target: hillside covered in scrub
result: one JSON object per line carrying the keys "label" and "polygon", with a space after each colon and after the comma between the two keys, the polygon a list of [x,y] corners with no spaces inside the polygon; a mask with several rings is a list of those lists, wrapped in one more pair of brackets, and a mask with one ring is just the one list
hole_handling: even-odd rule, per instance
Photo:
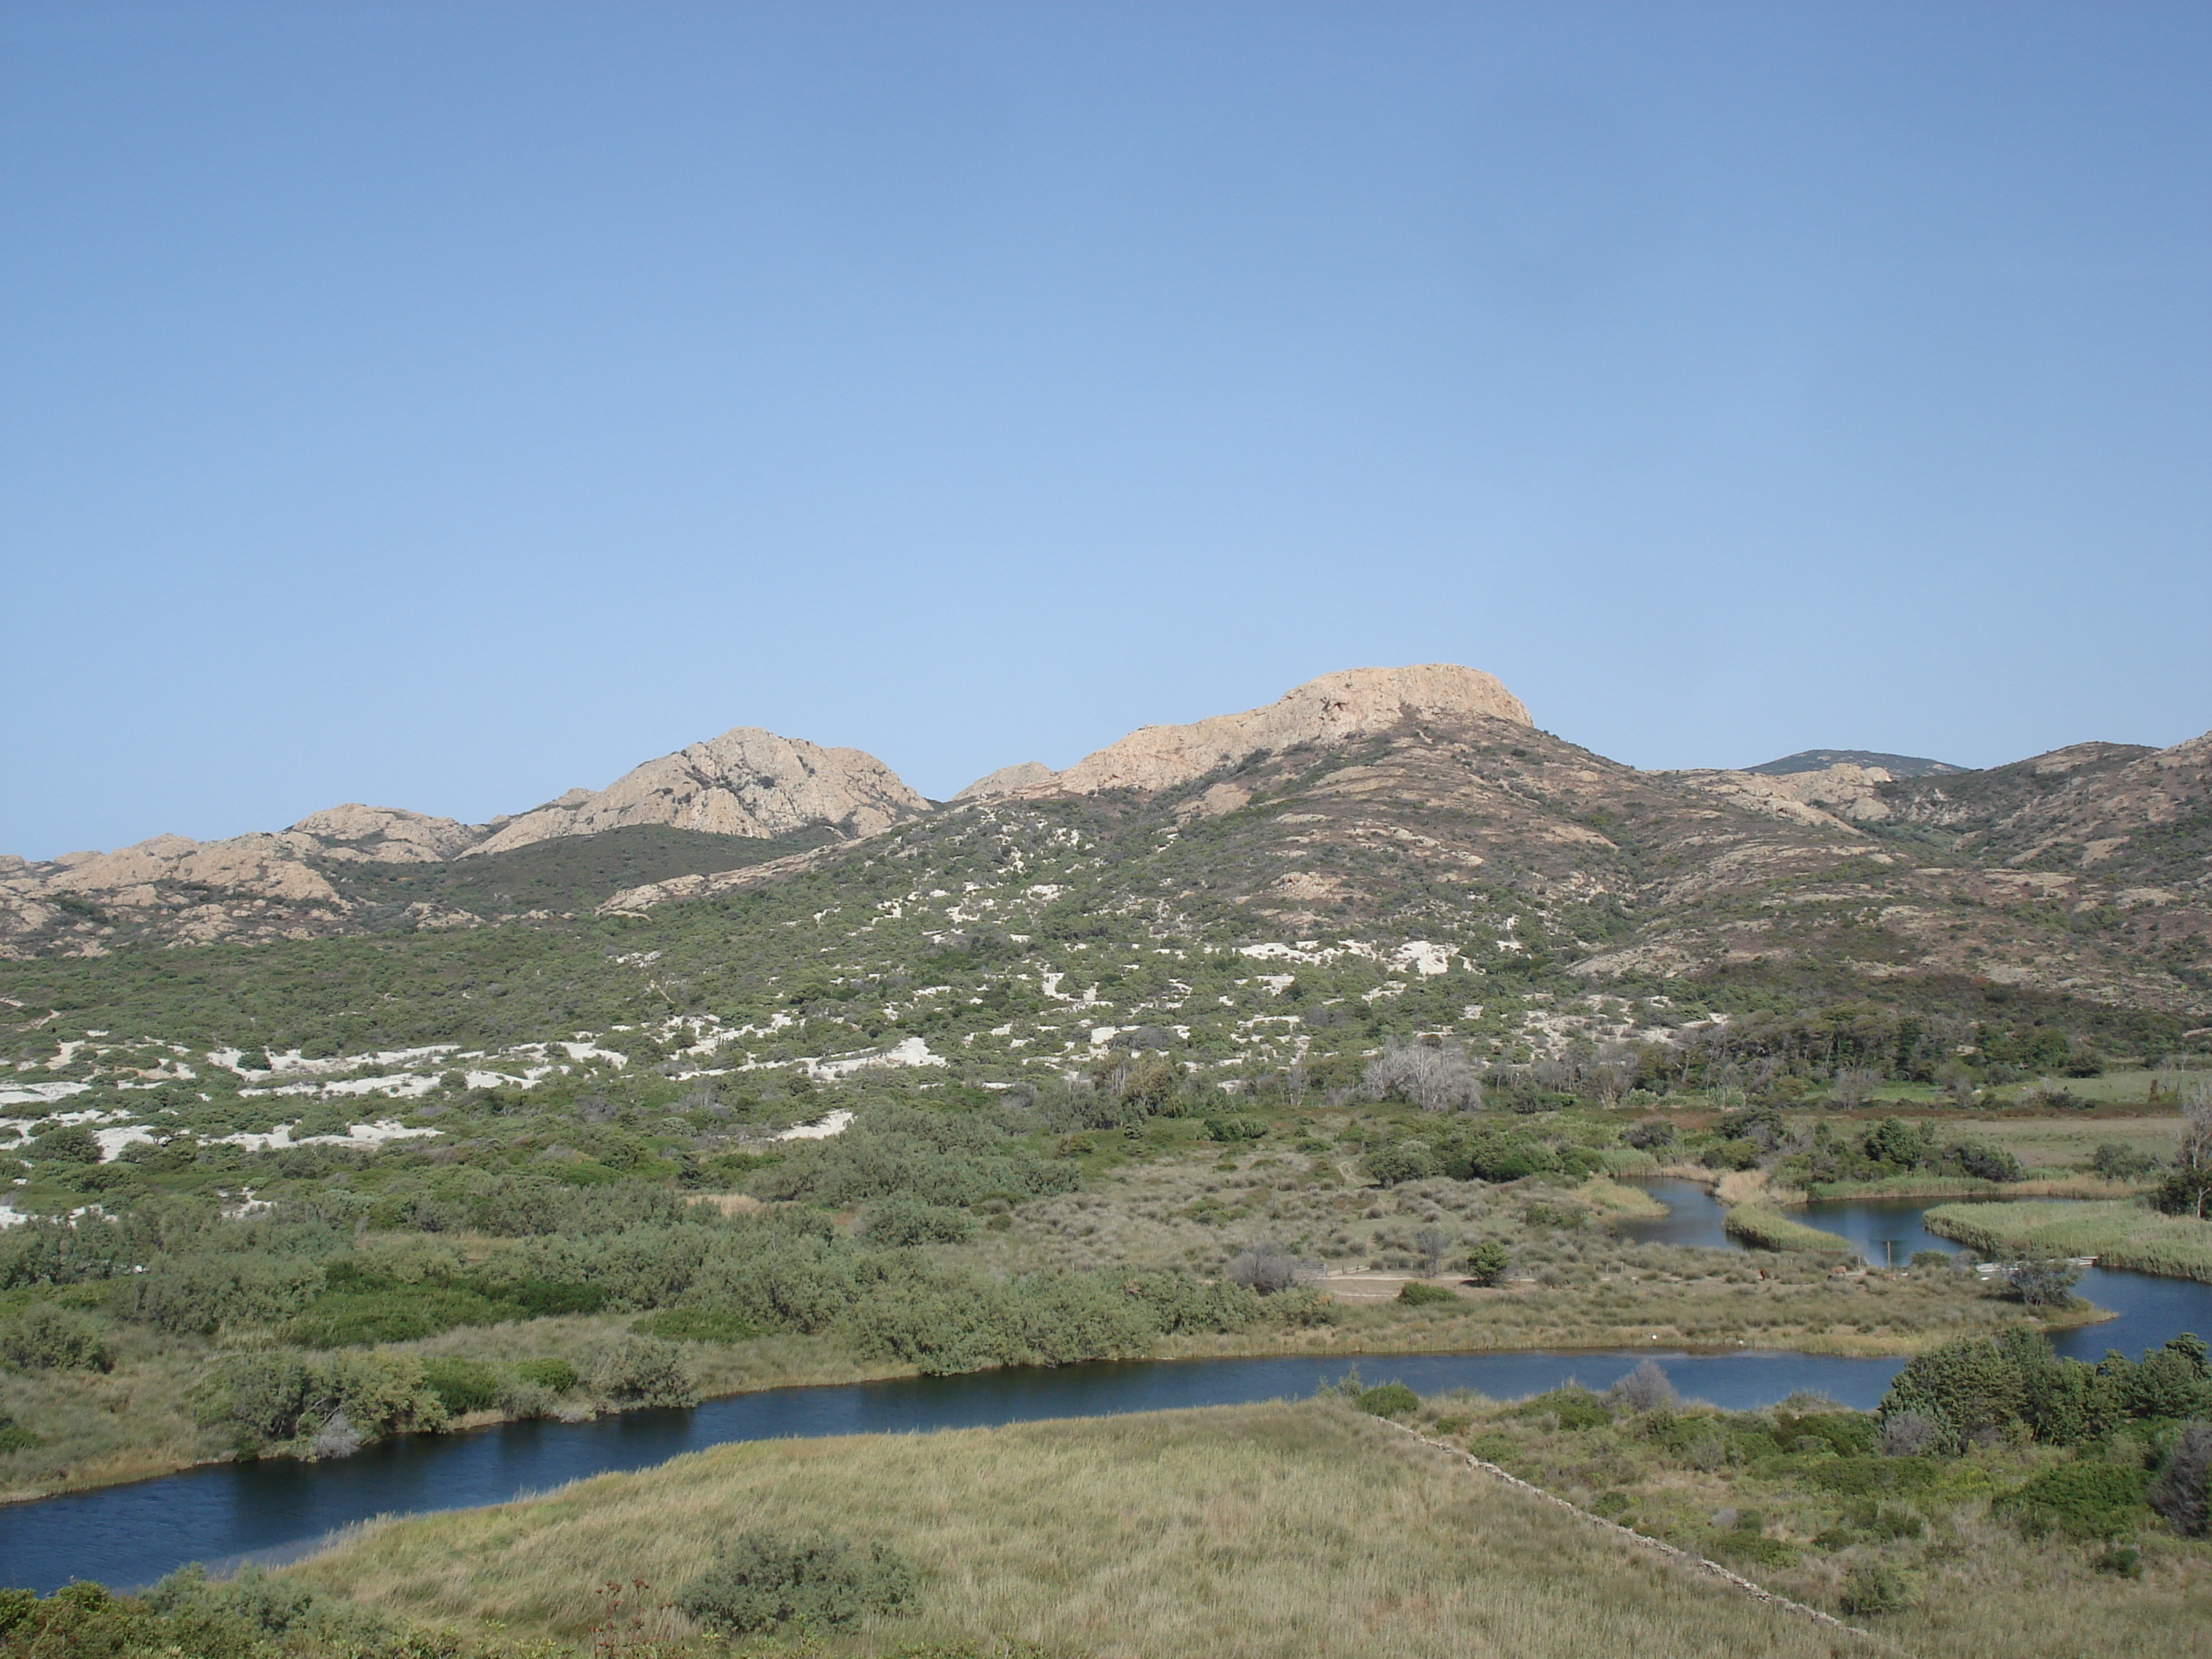
{"label": "hillside covered in scrub", "polygon": [[[1549,736],[1488,676],[1435,667],[1330,676],[1249,714],[1138,732],[1065,772],[1012,768],[942,807],[902,798],[861,759],[744,737],[537,819],[537,839],[331,816],[266,854],[327,879],[315,925],[186,943],[157,870],[123,907],[21,933],[0,977],[0,1152],[17,1171],[0,1203],[0,1480],[19,1492],[118,1479],[216,1456],[339,1454],[392,1432],[680,1401],[766,1383],[1166,1353],[1753,1341],[1854,1353],[1912,1351],[1950,1330],[2060,1318],[1968,1275],[1846,1275],[1753,1204],[1737,1230],[1778,1251],[1756,1273],[1736,1253],[1630,1243],[1618,1224],[1647,1201],[1607,1177],[1677,1166],[1791,1187],[1899,1181],[1970,1193],[2033,1179],[2126,1203],[2198,1179],[2175,1106],[2211,1041],[2196,967],[2202,871],[2126,908],[2075,903],[2101,879],[2064,839],[2097,827],[2096,792],[2124,800],[2134,831],[2094,837],[2103,863],[2182,856],[2202,778],[2181,750],[2022,774],[1638,774]],[[2017,1113],[2111,1126],[2009,1151],[2011,1127],[1928,1120]],[[1980,840],[2033,823],[2045,863],[1989,860]],[[1390,1301],[1344,1275],[1461,1279]]]}

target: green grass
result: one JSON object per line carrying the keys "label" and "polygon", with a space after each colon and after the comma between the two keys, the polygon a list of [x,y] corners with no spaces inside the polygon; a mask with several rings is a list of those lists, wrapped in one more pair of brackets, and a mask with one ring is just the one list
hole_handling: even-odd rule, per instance
{"label": "green grass", "polygon": [[[933,1434],[755,1443],[720,1448],[638,1474],[603,1477],[516,1505],[375,1525],[291,1575],[399,1616],[459,1629],[570,1642],[687,1638],[691,1628],[667,1603],[709,1561],[715,1541],[747,1528],[885,1542],[919,1569],[918,1611],[825,1640],[825,1654],[890,1653],[912,1645],[1024,1642],[1111,1659],[1185,1655],[1292,1659],[1509,1654],[1538,1659],[1609,1652],[1829,1656],[1837,1634],[1696,1577],[1339,1405],[1305,1403],[1222,1408]],[[638,1579],[619,1630],[606,1632],[605,1585]]]}
{"label": "green grass", "polygon": [[1926,1211],[1923,1224],[1929,1231],[1993,1256],[2029,1250],[2097,1258],[2101,1265],[2212,1283],[2212,1222],[2161,1215],[2137,1200],[2057,1206],[2021,1202],[1943,1206]]}
{"label": "green grass", "polygon": [[1827,1255],[1855,1255],[1854,1247],[1838,1236],[1788,1219],[1775,1210],[1758,1204],[1741,1204],[1729,1210],[1723,1224],[1727,1234],[1758,1249],[1779,1252],[1803,1252]]}

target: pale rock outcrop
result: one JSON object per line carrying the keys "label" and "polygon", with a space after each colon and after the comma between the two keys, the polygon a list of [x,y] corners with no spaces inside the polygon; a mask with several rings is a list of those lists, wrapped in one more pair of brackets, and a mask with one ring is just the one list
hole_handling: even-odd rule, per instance
{"label": "pale rock outcrop", "polygon": [[951,798],[955,802],[991,798],[1049,783],[1059,775],[1042,763],[1032,761],[1001,768],[968,785]]}
{"label": "pale rock outcrop", "polygon": [[56,861],[66,866],[46,884],[51,890],[82,894],[112,894],[124,903],[151,903],[155,890],[167,884],[295,902],[337,902],[337,895],[323,877],[299,860],[303,848],[287,845],[285,836],[252,834],[205,844],[177,836],[161,836],[112,853]]}
{"label": "pale rock outcrop", "polygon": [[349,803],[310,814],[291,826],[288,835],[311,838],[319,855],[349,861],[390,863],[442,862],[459,856],[485,836],[488,828],[403,810]]}
{"label": "pale rock outcrop", "polygon": [[1691,770],[1656,774],[1728,800],[1732,804],[1804,824],[1838,823],[1854,824],[1881,821],[1892,811],[1878,787],[1893,780],[1887,769],[1844,763],[1815,770],[1777,775],[1732,770]]}
{"label": "pale rock outcrop", "polygon": [[1142,727],[1048,781],[1018,792],[1092,793],[1117,788],[1155,792],[1187,782],[1260,750],[1279,751],[1304,743],[1334,746],[1413,722],[1489,718],[1526,727],[1533,724],[1524,706],[1492,676],[1455,664],[1346,670],[1306,682],[1267,707],[1180,726]]}
{"label": "pale rock outcrop", "polygon": [[925,812],[929,804],[875,757],[852,748],[827,749],[756,728],[741,727],[638,767],[596,794],[580,791],[514,819],[468,852],[474,857],[564,836],[586,835],[632,825],[652,824],[720,835],[769,838],[819,825],[832,826],[848,837],[871,834]]}

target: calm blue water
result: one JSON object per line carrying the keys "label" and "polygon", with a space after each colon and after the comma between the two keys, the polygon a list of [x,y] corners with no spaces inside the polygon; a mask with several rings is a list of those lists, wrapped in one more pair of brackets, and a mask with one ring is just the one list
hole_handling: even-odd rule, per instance
{"label": "calm blue water", "polygon": [[[690,1410],[635,1412],[583,1424],[523,1423],[470,1434],[397,1439],[337,1462],[222,1464],[128,1486],[0,1507],[0,1583],[49,1590],[76,1577],[120,1585],[144,1584],[184,1562],[280,1558],[343,1526],[379,1516],[493,1504],[600,1473],[640,1468],[721,1443],[764,1438],[943,1429],[1305,1396],[1355,1364],[1367,1383],[1401,1380],[1424,1395],[1459,1388],[1509,1399],[1577,1381],[1601,1390],[1643,1358],[1656,1358],[1684,1396],[1738,1410],[1771,1403],[1800,1389],[1816,1390],[1857,1409],[1875,1406],[1899,1362],[1760,1351],[1695,1355],[1655,1347],[1648,1352],[1279,1358],[1099,1364],[760,1392],[715,1401]],[[2120,1319],[2058,1339],[2062,1352],[2094,1359],[2112,1346],[2135,1354],[2185,1329],[2212,1335],[2212,1285],[2093,1270],[2079,1290]],[[1894,1239],[1900,1261],[1916,1249],[1957,1249],[1919,1230],[1919,1204],[1818,1206],[1808,1218],[1848,1238],[1878,1261],[1883,1239]],[[1674,1213],[1625,1231],[1656,1242],[1724,1247],[1719,1206],[1692,1182],[1653,1183]]]}

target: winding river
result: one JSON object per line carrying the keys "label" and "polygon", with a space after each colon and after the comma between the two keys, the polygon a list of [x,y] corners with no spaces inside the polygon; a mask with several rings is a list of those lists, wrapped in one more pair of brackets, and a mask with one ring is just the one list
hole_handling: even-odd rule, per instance
{"label": "winding river", "polygon": [[[472,1433],[393,1439],[344,1460],[312,1464],[287,1460],[209,1466],[142,1482],[0,1507],[0,1583],[49,1590],[77,1577],[121,1585],[144,1584],[185,1561],[281,1560],[306,1553],[331,1531],[374,1516],[494,1504],[596,1474],[639,1468],[721,1443],[761,1438],[932,1430],[1260,1401],[1310,1394],[1356,1363],[1367,1382],[1402,1381],[1424,1395],[1458,1387],[1510,1399],[1576,1380],[1601,1390],[1644,1358],[1656,1357],[1684,1395],[1737,1410],[1773,1402],[1798,1389],[1816,1389],[1852,1407],[1872,1408],[1900,1362],[1757,1350],[1706,1355],[1656,1349],[1602,1352],[1295,1357],[1105,1364],[764,1391],[712,1401],[693,1409],[630,1412],[585,1423],[522,1422]],[[2060,1352],[2092,1360],[2113,1347],[2134,1355],[2186,1329],[2212,1335],[2212,1285],[2091,1269],[2078,1291],[2118,1318],[2057,1336]],[[1924,1231],[1920,1201],[1822,1203],[1796,1214],[1850,1241],[1869,1261],[1905,1261],[1914,1250],[1960,1249]],[[1665,1218],[1624,1224],[1626,1236],[1645,1241],[1729,1249],[1718,1204],[1692,1182],[1656,1182],[1649,1187],[1671,1207]]]}

